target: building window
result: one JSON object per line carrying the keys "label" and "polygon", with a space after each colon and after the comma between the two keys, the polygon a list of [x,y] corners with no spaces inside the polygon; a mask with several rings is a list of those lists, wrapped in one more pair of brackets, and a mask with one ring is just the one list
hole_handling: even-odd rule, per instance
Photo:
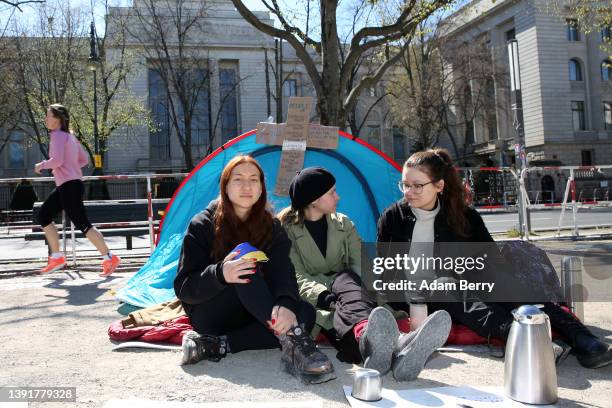
{"label": "building window", "polygon": [[612,79],[612,60],[607,59],[609,60],[604,60],[601,64],[601,71],[602,81],[611,81]]}
{"label": "building window", "polygon": [[405,137],[402,133],[400,128],[393,128],[393,157],[395,161],[402,164],[406,157],[405,141]]}
{"label": "building window", "polygon": [[570,81],[582,81],[583,79],[582,73],[581,66],[579,61],[575,59],[570,59],[568,64],[569,68],[569,77]]}
{"label": "building window", "polygon": [[509,30],[507,30],[505,36],[506,34],[506,41],[508,41],[516,39],[516,32],[514,28]]}
{"label": "building window", "polygon": [[581,153],[581,158],[582,166],[590,166],[594,165],[592,156],[592,151],[590,150],[582,150]]}
{"label": "building window", "polygon": [[238,135],[238,112],[237,103],[238,103],[236,90],[237,84],[237,69],[234,67],[228,67],[219,69],[220,82],[221,104],[221,122],[222,126],[221,130],[222,144]]}
{"label": "building window", "polygon": [[612,41],[612,27],[608,26],[601,28],[601,39],[602,43],[607,43],[611,41]]}
{"label": "building window", "polygon": [[295,79],[288,79],[284,81],[283,86],[283,96],[285,97],[298,96],[297,89],[297,80]]}
{"label": "building window", "polygon": [[[471,116],[473,108],[472,91],[471,87],[468,83],[463,90],[463,100],[461,101],[463,105],[464,112],[467,118]],[[471,117],[465,124],[465,139],[467,144],[471,145],[475,143],[475,133],[474,122]]]}
{"label": "building window", "polygon": [[584,101],[572,101],[571,104],[572,112],[572,116],[574,131],[581,131],[586,130],[585,120]]}
{"label": "building window", "polygon": [[166,87],[161,76],[157,70],[153,69],[148,69],[148,76],[149,106],[151,111],[151,115],[155,130],[151,131],[150,136],[150,158],[153,160],[168,160],[170,157],[170,119],[168,105],[168,97]]}
{"label": "building window", "polygon": [[612,101],[605,101],[607,102],[603,102],[604,108],[604,126],[605,130],[612,130]]}
{"label": "building window", "polygon": [[579,29],[578,22],[576,19],[568,19],[567,21],[566,19],[567,26],[566,30],[567,34],[567,40],[570,41],[580,41]]}
{"label": "building window", "polygon": [[485,87],[485,96],[484,100],[486,113],[485,114],[486,127],[487,127],[488,140],[495,140],[498,138],[497,129],[496,101],[495,96],[495,85],[493,80],[490,78],[486,80]]}
{"label": "building window", "polygon": [[191,132],[191,146],[193,158],[198,161],[206,155],[208,151],[210,132],[210,114],[209,105],[210,101],[209,88],[209,80],[210,74],[208,70],[202,69],[197,69],[194,81],[194,85],[199,87],[192,116]]}
{"label": "building window", "polygon": [[23,140],[23,133],[20,131],[11,131],[9,135],[8,158],[8,162],[9,168],[16,169],[21,169],[25,168],[25,152]]}
{"label": "building window", "polygon": [[381,146],[380,135],[380,130],[379,126],[367,126],[366,130],[368,143],[380,150]]}

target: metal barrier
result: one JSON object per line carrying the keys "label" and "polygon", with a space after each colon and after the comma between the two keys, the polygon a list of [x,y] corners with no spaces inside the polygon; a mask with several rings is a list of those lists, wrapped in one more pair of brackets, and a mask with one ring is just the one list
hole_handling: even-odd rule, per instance
{"label": "metal barrier", "polygon": [[461,167],[456,169],[462,174],[464,184],[470,193],[472,202],[475,207],[481,210],[489,210],[508,209],[516,205],[517,187],[517,176],[513,169],[509,167]]}
{"label": "metal barrier", "polygon": [[[134,180],[134,191],[138,193],[139,180],[142,180],[146,184],[145,195],[146,193],[147,210],[146,225],[148,225],[150,246],[151,254],[155,248],[155,236],[153,216],[153,194],[151,180],[174,178],[185,178],[189,173],[171,173],[169,174],[152,174],[118,175],[88,176],[81,177],[84,182],[97,180],[118,181]],[[23,181],[27,181],[38,184],[53,182],[55,181],[53,177],[41,177],[25,178],[12,178],[0,179],[0,186]],[[63,252],[67,254],[66,225],[64,212],[62,212],[62,224],[61,231]],[[74,226],[71,221],[70,231],[72,242],[72,249],[73,261],[76,262],[76,246]],[[134,221],[136,222],[122,222],[121,225],[129,227],[131,226],[142,225],[142,222]],[[106,200],[107,203],[118,202],[122,200]],[[52,189],[49,190],[48,196]],[[106,226],[111,224],[104,224]]]}
{"label": "metal barrier", "polygon": [[[594,206],[603,207],[612,206],[612,202],[609,201],[609,195],[608,180],[612,180],[612,165],[604,165],[600,166],[562,166],[540,167],[530,167],[523,170],[520,175],[520,185],[523,190],[525,200],[521,206],[526,214],[529,209],[540,209],[550,207],[559,207],[561,211],[555,235],[560,236],[560,232],[562,225],[566,209],[571,206],[573,221],[573,231],[572,235],[575,237],[579,236],[579,230],[577,220],[577,214],[578,208],[589,208]],[[526,179],[531,172],[547,172],[545,171],[555,172],[559,182],[564,179],[565,183],[565,188],[563,191],[563,200],[558,203],[554,202],[548,203],[531,203],[525,187],[526,183]],[[593,184],[600,183],[600,186],[590,186],[585,185],[577,194],[576,186],[578,181],[584,184]],[[525,231],[525,238],[529,240],[529,227]],[[567,177],[564,176],[564,171],[568,173]],[[608,226],[605,224],[598,226]],[[609,174],[605,174],[607,170]]]}

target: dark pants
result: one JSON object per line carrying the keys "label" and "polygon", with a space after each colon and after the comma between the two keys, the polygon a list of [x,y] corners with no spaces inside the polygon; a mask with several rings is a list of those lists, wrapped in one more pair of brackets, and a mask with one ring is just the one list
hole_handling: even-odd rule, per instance
{"label": "dark pants", "polygon": [[[429,313],[438,310],[446,310],[455,322],[463,324],[485,338],[493,337],[503,340],[507,340],[513,319],[511,311],[522,305],[518,303],[490,303],[475,302],[454,302],[450,303],[428,303]],[[542,311],[548,315],[550,319],[551,328],[560,334],[565,342],[575,348],[575,338],[578,333],[591,335],[589,330],[572,315],[555,303],[545,303]]]}
{"label": "dark pants", "polygon": [[[274,299],[260,272],[249,276],[251,283],[245,284],[230,284],[219,294],[209,301],[198,305],[188,305],[186,309],[195,331],[202,334],[227,335],[228,342],[232,353],[248,350],[279,348],[278,338],[267,327],[267,323],[271,318],[272,309],[274,305]],[[316,316],[314,307],[305,301],[298,301],[297,305],[296,316],[298,323],[303,323],[309,333],[314,326]]]}
{"label": "dark pants", "polygon": [[346,270],[339,273],[335,278],[332,284],[331,291],[337,296],[336,307],[333,317],[333,330],[324,332],[334,346],[339,350],[338,357],[341,361],[359,363],[362,359],[359,351],[358,344],[352,332],[352,328],[358,323],[364,320],[368,319],[370,313],[377,305],[376,301],[371,298],[366,291],[362,290],[362,282],[360,277],[356,273],[351,270]]}
{"label": "dark pants", "polygon": [[75,226],[85,234],[93,227],[86,216],[85,208],[83,203],[84,185],[81,180],[71,180],[55,188],[40,208],[37,221],[40,226],[45,227],[52,223],[55,215],[64,210]]}

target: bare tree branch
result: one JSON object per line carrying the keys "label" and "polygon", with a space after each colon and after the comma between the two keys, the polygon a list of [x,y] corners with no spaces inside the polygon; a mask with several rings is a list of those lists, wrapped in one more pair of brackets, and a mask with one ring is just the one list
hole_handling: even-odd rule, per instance
{"label": "bare tree branch", "polygon": [[14,1],[4,0],[0,0],[0,3],[6,4],[10,6],[14,7],[20,11],[20,12],[24,12],[20,6],[27,4],[34,3],[43,3],[46,1],[44,0],[20,0]]}

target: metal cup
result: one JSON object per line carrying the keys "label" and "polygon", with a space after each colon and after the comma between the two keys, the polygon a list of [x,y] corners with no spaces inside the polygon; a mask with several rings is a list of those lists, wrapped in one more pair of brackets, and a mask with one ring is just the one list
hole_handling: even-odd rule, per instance
{"label": "metal cup", "polygon": [[382,390],[382,378],[379,372],[373,369],[360,369],[355,372],[354,377],[353,386],[351,394],[354,398],[364,401],[372,402],[381,400],[382,398],[381,394]]}

